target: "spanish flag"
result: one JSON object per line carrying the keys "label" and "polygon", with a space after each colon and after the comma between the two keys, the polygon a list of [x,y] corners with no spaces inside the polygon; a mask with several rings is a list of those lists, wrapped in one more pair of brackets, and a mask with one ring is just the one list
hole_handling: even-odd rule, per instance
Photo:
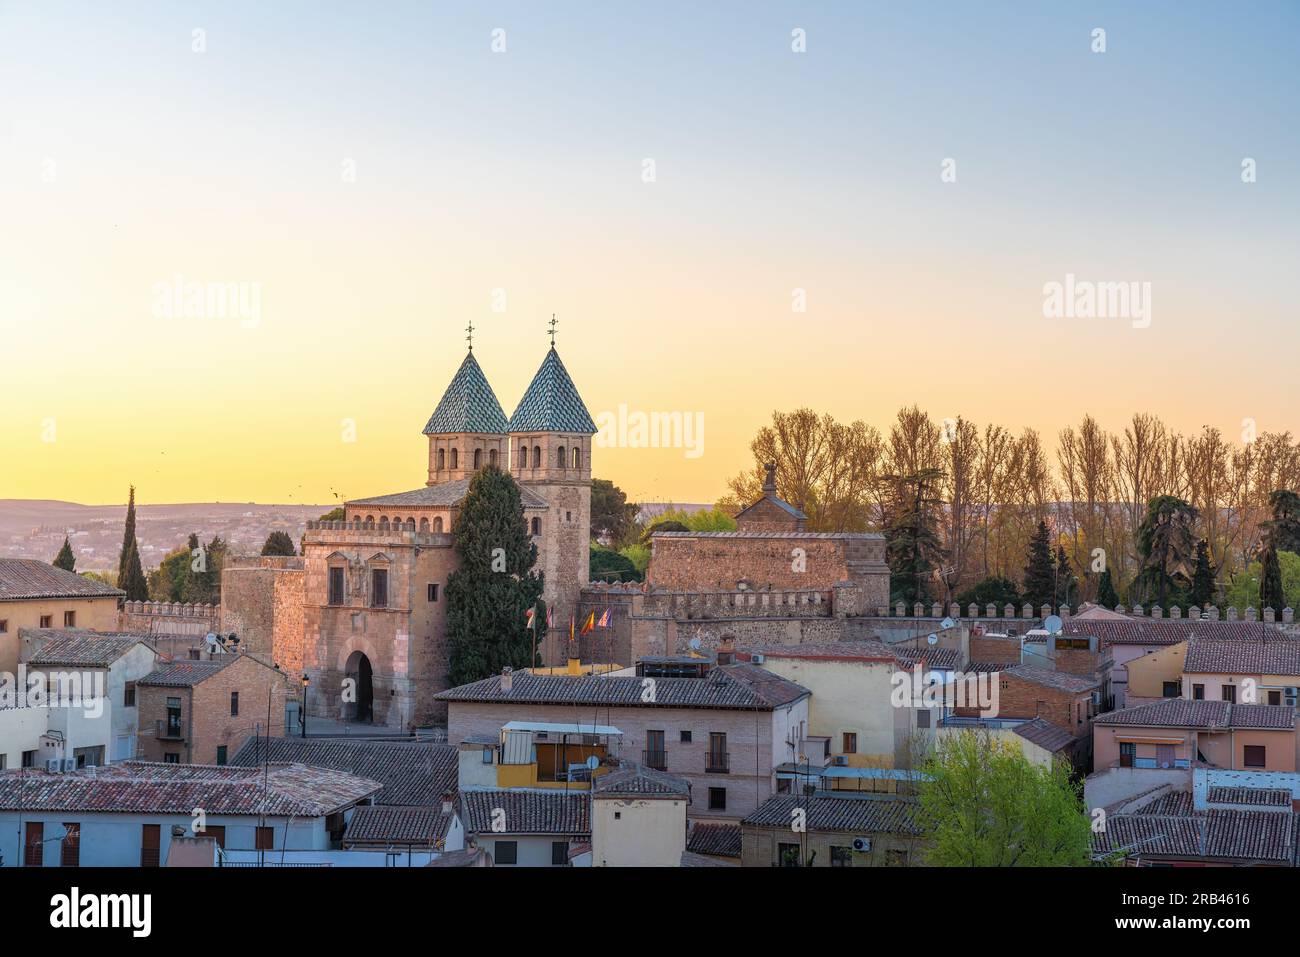
{"label": "spanish flag", "polygon": [[584,635],[588,634],[595,626],[595,622],[594,609],[589,615],[582,628],[580,633]]}
{"label": "spanish flag", "polygon": [[526,628],[531,630],[535,628],[535,608],[529,608],[526,612]]}

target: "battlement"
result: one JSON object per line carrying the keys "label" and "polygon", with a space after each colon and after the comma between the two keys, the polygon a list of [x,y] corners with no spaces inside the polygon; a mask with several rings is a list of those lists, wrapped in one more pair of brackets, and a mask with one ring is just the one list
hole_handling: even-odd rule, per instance
{"label": "battlement", "polygon": [[413,520],[400,524],[357,520],[353,521],[307,521],[303,540],[305,544],[345,544],[368,545],[402,544],[425,547],[452,547],[452,536],[445,532],[419,531]]}
{"label": "battlement", "polygon": [[792,618],[799,617],[825,618],[833,615],[832,592],[828,590],[779,589],[765,591],[743,590],[687,592],[652,592],[644,594],[637,615],[689,620],[744,619],[760,617]]}

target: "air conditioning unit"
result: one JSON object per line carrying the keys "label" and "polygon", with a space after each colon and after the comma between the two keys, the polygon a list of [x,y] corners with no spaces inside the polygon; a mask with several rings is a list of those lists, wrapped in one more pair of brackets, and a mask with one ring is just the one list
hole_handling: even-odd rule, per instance
{"label": "air conditioning unit", "polygon": [[753,654],[751,657],[751,663],[757,665],[763,665],[765,662],[765,655],[761,654]]}
{"label": "air conditioning unit", "polygon": [[1284,689],[1284,697],[1286,704],[1293,707],[1297,707],[1297,702],[1300,701],[1300,688],[1294,687],[1288,687]]}
{"label": "air conditioning unit", "polygon": [[77,771],[77,760],[74,758],[65,758],[62,762],[62,771]]}
{"label": "air conditioning unit", "polygon": [[1094,705],[1101,705],[1101,691],[1093,691],[1091,694],[1091,700]]}
{"label": "air conditioning unit", "polygon": [[855,837],[852,842],[852,846],[854,851],[866,853],[871,851],[871,839],[864,837]]}
{"label": "air conditioning unit", "polygon": [[838,767],[844,767],[848,766],[847,756],[843,755],[834,756],[834,765]]}
{"label": "air conditioning unit", "polygon": [[52,773],[57,773],[63,771],[63,762],[61,758],[46,759],[46,771]]}

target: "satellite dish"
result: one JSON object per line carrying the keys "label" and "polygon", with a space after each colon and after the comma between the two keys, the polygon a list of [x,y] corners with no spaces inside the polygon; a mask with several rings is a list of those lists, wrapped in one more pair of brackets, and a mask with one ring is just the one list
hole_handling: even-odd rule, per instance
{"label": "satellite dish", "polygon": [[944,629],[950,629],[954,627],[956,623],[951,617],[945,617],[941,623],[941,627]]}
{"label": "satellite dish", "polygon": [[587,768],[593,771],[599,767],[600,760],[596,755],[592,755],[587,758],[586,764]]}
{"label": "satellite dish", "polygon": [[698,637],[692,637],[689,642],[689,647],[693,650],[698,650],[701,646],[701,639]]}
{"label": "satellite dish", "polygon": [[204,640],[205,644],[209,646],[214,646],[218,643],[218,639],[215,633],[210,632],[205,635]]}
{"label": "satellite dish", "polygon": [[1044,620],[1044,629],[1050,634],[1057,634],[1061,632],[1063,625],[1062,619],[1056,615],[1051,615]]}
{"label": "satellite dish", "polygon": [[932,633],[928,636],[927,641],[932,646],[938,644],[938,639],[937,635]]}

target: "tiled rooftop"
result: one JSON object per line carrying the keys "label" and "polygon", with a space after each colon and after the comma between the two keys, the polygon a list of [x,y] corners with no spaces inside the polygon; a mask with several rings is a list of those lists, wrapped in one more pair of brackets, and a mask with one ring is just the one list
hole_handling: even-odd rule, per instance
{"label": "tiled rooftop", "polygon": [[1250,728],[1264,730],[1289,730],[1295,728],[1296,712],[1292,707],[1255,704],[1235,704],[1223,701],[1193,700],[1172,698],[1098,715],[1094,720],[1095,724],[1103,726],[1163,727],[1192,728],[1203,730],[1226,730],[1232,728]]}
{"label": "tiled rooftop", "polygon": [[440,807],[417,807],[386,805],[356,807],[343,838],[344,847],[354,843],[432,846],[445,838],[454,818],[452,813],[443,814]]}
{"label": "tiled rooftop", "polygon": [[806,813],[807,830],[812,831],[831,831],[865,833],[919,833],[916,818],[915,805],[899,800],[856,797],[777,795],[768,799],[756,810],[743,819],[742,825],[789,828],[794,810],[801,807]]}
{"label": "tiled rooftop", "polygon": [[0,602],[18,600],[43,599],[125,597],[125,592],[93,579],[57,568],[44,562],[28,559],[0,558]]}
{"label": "tiled rooftop", "polygon": [[691,826],[687,843],[687,851],[703,855],[727,857],[741,857],[741,827],[737,824],[696,822]]}
{"label": "tiled rooftop", "polygon": [[[586,835],[591,834],[590,815],[590,797],[586,791],[576,792],[510,789],[475,790],[461,791],[460,802],[466,831],[471,834],[531,834]],[[495,831],[493,824],[494,810],[504,811],[504,832]]]}
{"label": "tiled rooftop", "polygon": [[1198,637],[1189,640],[1183,671],[1196,674],[1228,674],[1300,676],[1300,640],[1290,639],[1263,640],[1251,639],[1218,639]]}
{"label": "tiled rooftop", "polygon": [[[471,478],[462,478],[416,489],[410,491],[349,500],[346,505],[383,508],[451,507],[459,504],[467,494]],[[524,509],[543,509],[547,507],[546,501],[528,486],[518,487]]]}
{"label": "tiled rooftop", "polygon": [[107,668],[138,644],[148,644],[147,636],[130,633],[106,633],[75,629],[20,629],[20,638],[38,647],[38,651],[28,659],[28,665],[41,667],[56,666],[96,668]]}
{"label": "tiled rooftop", "polygon": [[593,435],[598,431],[572,380],[552,345],[509,421],[510,433],[529,432],[561,432]]}
{"label": "tiled rooftop", "polygon": [[486,433],[503,435],[507,430],[508,424],[504,411],[476,360],[470,350],[445,391],[424,429],[424,434]]}

